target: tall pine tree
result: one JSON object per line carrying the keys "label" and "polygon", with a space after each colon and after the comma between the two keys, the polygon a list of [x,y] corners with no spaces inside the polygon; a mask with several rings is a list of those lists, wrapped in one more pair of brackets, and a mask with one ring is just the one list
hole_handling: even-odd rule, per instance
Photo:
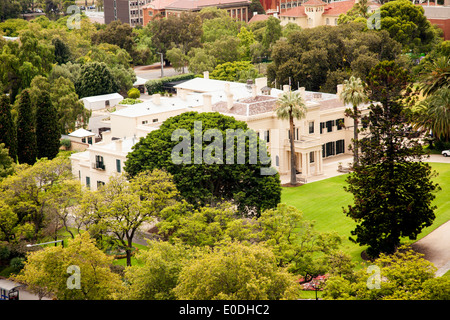
{"label": "tall pine tree", "polygon": [[9,150],[9,155],[15,162],[17,155],[17,138],[15,126],[11,113],[11,106],[9,97],[4,94],[0,96],[0,143],[4,143],[6,148]]}
{"label": "tall pine tree", "polygon": [[425,155],[422,147],[417,139],[410,139],[405,106],[407,102],[404,95],[408,90],[409,76],[406,70],[391,61],[384,61],[373,67],[366,80],[369,98],[372,102],[368,119],[368,132],[358,142],[361,149],[360,163],[353,166],[354,170],[347,179],[349,186],[345,189],[354,195],[354,204],[348,207],[344,212],[358,223],[355,230],[351,234],[357,238],[352,240],[362,245],[368,245],[367,254],[376,258],[380,253],[393,253],[399,245],[402,237],[408,237],[412,240],[416,239],[423,228],[431,225],[435,217],[432,201],[435,197],[434,193],[440,187],[432,181],[434,174],[429,164],[422,161]]}
{"label": "tall pine tree", "polygon": [[47,158],[51,160],[56,157],[59,151],[60,143],[60,132],[58,124],[58,119],[57,112],[51,101],[49,91],[42,91],[36,102],[36,132],[37,150],[38,158]]}
{"label": "tall pine tree", "polygon": [[18,108],[17,133],[17,154],[19,163],[26,163],[32,165],[36,162],[37,154],[37,147],[35,127],[35,119],[33,109],[31,102],[29,90],[26,89],[21,92],[19,99]]}

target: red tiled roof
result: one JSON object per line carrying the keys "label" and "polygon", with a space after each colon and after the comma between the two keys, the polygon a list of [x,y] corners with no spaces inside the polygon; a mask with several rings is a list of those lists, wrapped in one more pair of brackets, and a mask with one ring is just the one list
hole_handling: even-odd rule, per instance
{"label": "red tiled roof", "polygon": [[213,111],[229,114],[233,114],[245,116],[251,116],[269,112],[272,112],[275,108],[276,103],[277,99],[273,97],[263,96],[256,96],[258,97],[244,99],[240,101],[234,101],[232,107],[228,110],[227,103],[222,101],[215,103],[212,107]]}
{"label": "red tiled roof", "polygon": [[328,3],[323,2],[325,1],[319,0],[309,0],[302,5],[316,6],[325,5]]}
{"label": "red tiled roof", "polygon": [[[216,6],[220,7],[221,6],[231,5],[241,3],[250,3],[250,0],[166,0],[164,1],[168,3],[163,7],[167,9],[172,8],[188,10],[192,10],[199,9],[205,7]],[[162,2],[165,0],[159,0]]]}
{"label": "red tiled roof", "polygon": [[[355,4],[355,0],[348,0],[332,2],[328,4],[319,0],[310,0],[301,6],[292,8],[279,15],[282,16],[291,17],[295,17],[308,16],[305,12],[305,7],[303,7],[313,1],[315,3],[322,2],[325,6],[323,15],[330,15],[337,16],[343,13],[347,13]],[[371,3],[370,5],[373,6],[377,4]]]}
{"label": "red tiled roof", "polygon": [[248,23],[250,23],[258,21],[262,21],[267,20],[270,16],[271,15],[262,14],[258,14],[256,15],[255,15],[250,19]]}
{"label": "red tiled roof", "polygon": [[249,3],[252,1],[248,0],[198,0],[198,7],[211,6],[227,5],[229,4],[240,3],[244,2],[245,3]]}
{"label": "red tiled roof", "polygon": [[167,6],[177,1],[178,0],[154,0],[143,7],[146,8],[152,8],[157,10],[161,10],[165,8]]}
{"label": "red tiled roof", "polygon": [[347,13],[354,5],[355,4],[355,0],[348,0],[350,1],[345,1],[333,2],[327,5],[327,6],[324,11],[323,15],[338,15],[343,13]]}
{"label": "red tiled roof", "polygon": [[303,6],[299,6],[290,9],[281,14],[280,15],[280,16],[295,17],[306,16],[305,9],[305,7]]}

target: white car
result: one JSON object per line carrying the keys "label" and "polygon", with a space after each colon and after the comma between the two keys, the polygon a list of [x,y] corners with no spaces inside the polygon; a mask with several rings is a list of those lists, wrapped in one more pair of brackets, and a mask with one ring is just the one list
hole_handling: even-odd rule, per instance
{"label": "white car", "polygon": [[443,156],[446,157],[450,156],[450,150],[443,150],[442,153]]}

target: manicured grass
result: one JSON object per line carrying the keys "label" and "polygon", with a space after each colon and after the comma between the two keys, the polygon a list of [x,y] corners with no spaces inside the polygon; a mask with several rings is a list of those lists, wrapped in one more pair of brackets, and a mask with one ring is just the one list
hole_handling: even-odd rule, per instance
{"label": "manicured grass", "polygon": [[[351,255],[354,261],[358,262],[362,261],[361,252],[367,248],[362,247],[352,242],[348,239],[356,225],[354,221],[348,217],[343,212],[343,207],[353,204],[353,198],[352,194],[345,192],[343,188],[346,184],[345,180],[347,175],[343,175],[307,184],[298,187],[292,188],[287,187],[282,189],[282,193],[281,202],[286,204],[295,206],[303,212],[305,219],[316,221],[315,229],[322,232],[337,231],[343,238],[342,250]],[[435,211],[436,217],[433,225],[423,230],[418,239],[422,238],[441,225],[450,219],[450,164],[440,163],[429,163],[439,174],[434,180],[439,184],[442,189],[436,193],[436,198],[433,203],[438,207]],[[405,238],[405,242],[412,242]]]}

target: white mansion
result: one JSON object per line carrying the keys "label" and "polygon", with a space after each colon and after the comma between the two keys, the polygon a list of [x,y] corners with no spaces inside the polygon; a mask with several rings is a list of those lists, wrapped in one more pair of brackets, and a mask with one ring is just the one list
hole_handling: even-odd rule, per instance
{"label": "white mansion", "polygon": [[[274,109],[279,95],[285,90],[289,90],[289,86],[284,86],[283,90],[268,88],[266,78],[257,78],[254,84],[238,83],[209,79],[207,71],[203,77],[189,80],[175,86],[177,94],[172,97],[163,97],[157,94],[142,103],[122,107],[116,106],[116,111],[111,113],[109,122],[111,130],[103,133],[101,142],[88,144],[85,151],[72,154],[71,158],[73,174],[84,184],[94,190],[107,182],[110,176],[122,172],[128,154],[139,140],[153,130],[157,130],[163,121],[170,117],[189,111],[206,112],[218,112],[246,122],[250,128],[260,133],[259,136],[266,139],[273,166],[282,175],[288,175],[290,171],[290,144],[289,121],[277,119]],[[306,103],[307,113],[305,119],[295,120],[295,139],[296,166],[300,176],[305,178],[323,174],[323,159],[347,152],[353,136],[353,120],[344,115],[346,107],[336,94],[312,92],[299,89]],[[338,94],[342,89],[342,85],[338,85]],[[367,110],[367,106],[363,106],[362,110]]]}

